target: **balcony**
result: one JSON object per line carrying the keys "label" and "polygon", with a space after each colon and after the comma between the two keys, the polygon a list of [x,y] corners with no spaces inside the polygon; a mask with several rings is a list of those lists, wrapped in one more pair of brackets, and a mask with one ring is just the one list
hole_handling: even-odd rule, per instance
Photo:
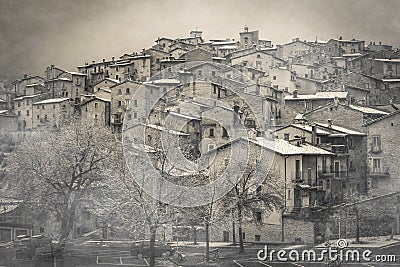
{"label": "balcony", "polygon": [[380,177],[384,178],[386,177],[390,177],[389,167],[374,167],[369,169],[369,175],[372,177]]}
{"label": "balcony", "polygon": [[320,147],[321,148],[333,153],[337,155],[342,155],[348,153],[348,149],[347,149],[346,145],[342,144],[321,144]]}
{"label": "balcony", "polygon": [[304,181],[303,173],[300,171],[294,171],[290,172],[289,176],[290,180],[292,180],[293,183],[300,183]]}
{"label": "balcony", "polygon": [[331,177],[340,179],[347,178],[348,174],[347,171],[335,171],[333,168],[333,166],[327,166],[326,168],[318,169],[318,177],[321,178],[327,178]]}
{"label": "balcony", "polygon": [[371,151],[373,153],[378,153],[382,152],[382,147],[380,146],[372,146]]}

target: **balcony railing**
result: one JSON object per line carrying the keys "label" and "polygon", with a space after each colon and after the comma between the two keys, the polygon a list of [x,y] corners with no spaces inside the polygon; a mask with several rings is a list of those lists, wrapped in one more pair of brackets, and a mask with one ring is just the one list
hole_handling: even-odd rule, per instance
{"label": "balcony railing", "polygon": [[373,176],[388,176],[390,175],[389,168],[390,167],[374,167],[369,169],[369,174]]}
{"label": "balcony railing", "polygon": [[372,146],[371,151],[373,153],[377,153],[382,152],[382,150],[381,146]]}
{"label": "balcony railing", "polygon": [[318,176],[322,178],[325,177],[343,178],[346,178],[348,174],[347,175],[347,171],[335,171],[333,167],[334,166],[327,166],[324,168],[318,169]]}
{"label": "balcony railing", "polygon": [[321,148],[329,151],[335,154],[345,154],[349,151],[348,150],[346,146],[347,145],[341,144],[321,144],[320,146]]}

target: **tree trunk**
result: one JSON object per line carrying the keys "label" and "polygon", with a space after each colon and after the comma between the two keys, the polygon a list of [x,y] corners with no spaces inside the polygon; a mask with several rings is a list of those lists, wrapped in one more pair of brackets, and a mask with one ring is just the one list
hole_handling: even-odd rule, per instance
{"label": "tree trunk", "polygon": [[209,223],[207,222],[205,223],[206,245],[206,261],[208,262],[210,259],[210,250],[209,245],[210,241],[209,236]]}
{"label": "tree trunk", "polygon": [[243,237],[242,220],[242,207],[239,203],[238,208],[238,221],[239,227],[238,225],[239,242],[239,253],[244,253],[244,242]]}
{"label": "tree trunk", "polygon": [[197,229],[194,225],[193,230],[193,244],[195,244],[196,246],[197,242]]}
{"label": "tree trunk", "polygon": [[150,245],[149,262],[149,266],[151,267],[155,267],[155,248],[156,230],[157,230],[156,227],[152,226],[150,228]]}
{"label": "tree trunk", "polygon": [[235,227],[236,229],[235,223],[235,219],[233,215],[232,217],[232,231],[233,245],[236,245],[236,231]]}
{"label": "tree trunk", "polygon": [[356,216],[356,243],[360,243],[360,232],[359,219],[359,215],[357,207],[355,210]]}
{"label": "tree trunk", "polygon": [[61,222],[60,233],[60,245],[65,245],[66,242],[69,236],[72,231],[75,219],[75,215],[76,205],[75,200],[73,200],[70,207],[69,208],[67,203],[64,209]]}

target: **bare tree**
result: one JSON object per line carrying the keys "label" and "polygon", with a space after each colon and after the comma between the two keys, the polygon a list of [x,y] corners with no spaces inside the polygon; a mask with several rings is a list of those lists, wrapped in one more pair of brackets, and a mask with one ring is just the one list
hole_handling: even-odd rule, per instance
{"label": "bare tree", "polygon": [[8,159],[7,172],[8,180],[13,184],[14,194],[24,200],[26,204],[35,209],[49,211],[60,223],[58,238],[63,245],[70,236],[76,216],[76,212],[82,198],[90,190],[96,188],[105,177],[105,170],[112,168],[113,160],[113,150],[114,138],[108,129],[99,127],[89,122],[74,118],[63,123],[57,128],[50,128],[39,130],[19,144]]}
{"label": "bare tree", "polygon": [[258,164],[250,163],[242,178],[236,183],[231,191],[225,198],[225,210],[229,217],[232,213],[236,215],[236,219],[238,226],[239,252],[244,254],[243,227],[246,221],[261,223],[261,221],[257,221],[259,215],[267,215],[272,211],[281,209],[283,201],[282,181],[281,177],[277,171],[273,169],[264,172],[265,179],[261,185],[256,190],[252,190],[254,183],[254,177]]}

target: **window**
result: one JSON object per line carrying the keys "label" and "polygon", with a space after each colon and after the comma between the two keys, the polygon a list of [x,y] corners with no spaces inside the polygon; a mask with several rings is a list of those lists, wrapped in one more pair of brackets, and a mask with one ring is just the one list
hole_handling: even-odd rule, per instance
{"label": "window", "polygon": [[256,221],[256,222],[261,223],[262,221],[262,212],[260,211],[256,211],[255,215]]}
{"label": "window", "polygon": [[37,117],[38,121],[40,118],[40,116],[38,114]]}
{"label": "window", "polygon": [[215,146],[214,144],[208,144],[208,151],[212,150],[216,147]]}
{"label": "window", "polygon": [[316,140],[316,144],[319,145],[321,143],[320,138],[321,137],[317,137]]}
{"label": "window", "polygon": [[126,99],[128,100],[125,100],[125,106],[128,107],[130,106],[130,99]]}
{"label": "window", "polygon": [[222,137],[229,137],[227,130],[224,128],[223,127],[223,132]]}
{"label": "window", "polygon": [[260,235],[255,235],[255,241],[258,242],[259,242],[261,238],[260,239]]}
{"label": "window", "polygon": [[381,165],[381,159],[377,158],[374,158],[373,161],[373,173],[380,173]]}
{"label": "window", "polygon": [[389,64],[387,66],[387,71],[392,71],[392,66],[393,65]]}
{"label": "window", "polygon": [[284,133],[284,140],[289,141],[290,135],[289,133]]}
{"label": "window", "polygon": [[121,95],[122,94],[122,90],[120,89],[118,89],[118,95]]}
{"label": "window", "polygon": [[137,118],[137,112],[134,112],[133,115],[134,118]]}
{"label": "window", "polygon": [[119,78],[118,74],[117,76],[116,74],[115,79],[118,80]]}
{"label": "window", "polygon": [[198,70],[198,76],[202,76],[202,70]]}
{"label": "window", "polygon": [[209,130],[209,135],[210,137],[214,137],[214,129],[212,128],[210,129]]}
{"label": "window", "polygon": [[136,99],[134,101],[134,106],[137,107],[138,105],[138,103]]}
{"label": "window", "polygon": [[118,107],[122,107],[122,101],[118,101]]}
{"label": "window", "polygon": [[126,93],[125,91],[126,94],[130,94],[130,88],[126,88]]}
{"label": "window", "polygon": [[256,192],[257,196],[261,195],[262,190],[261,186],[259,186],[256,188]]}
{"label": "window", "polygon": [[215,77],[216,73],[215,71],[212,71],[212,77]]}
{"label": "window", "polygon": [[132,114],[129,113],[128,116],[128,120],[131,120],[132,118]]}
{"label": "window", "polygon": [[21,116],[21,111],[18,111],[18,116]]}
{"label": "window", "polygon": [[30,114],[30,110],[26,110],[26,115],[29,116]]}
{"label": "window", "polygon": [[46,106],[42,105],[42,109],[46,108],[44,107]]}
{"label": "window", "polygon": [[94,103],[95,108],[97,109],[98,107],[98,103],[96,103],[98,102]]}
{"label": "window", "polygon": [[242,238],[245,239],[246,235],[245,236],[245,232],[242,232]]}
{"label": "window", "polygon": [[381,151],[381,140],[380,136],[373,136],[372,139],[372,151],[377,152]]}
{"label": "window", "polygon": [[288,189],[287,192],[287,199],[290,200],[291,198],[291,189]]}
{"label": "window", "polygon": [[273,76],[273,80],[276,80],[276,76]]}
{"label": "window", "polygon": [[98,120],[98,115],[96,113],[94,116],[95,121],[96,120]]}

